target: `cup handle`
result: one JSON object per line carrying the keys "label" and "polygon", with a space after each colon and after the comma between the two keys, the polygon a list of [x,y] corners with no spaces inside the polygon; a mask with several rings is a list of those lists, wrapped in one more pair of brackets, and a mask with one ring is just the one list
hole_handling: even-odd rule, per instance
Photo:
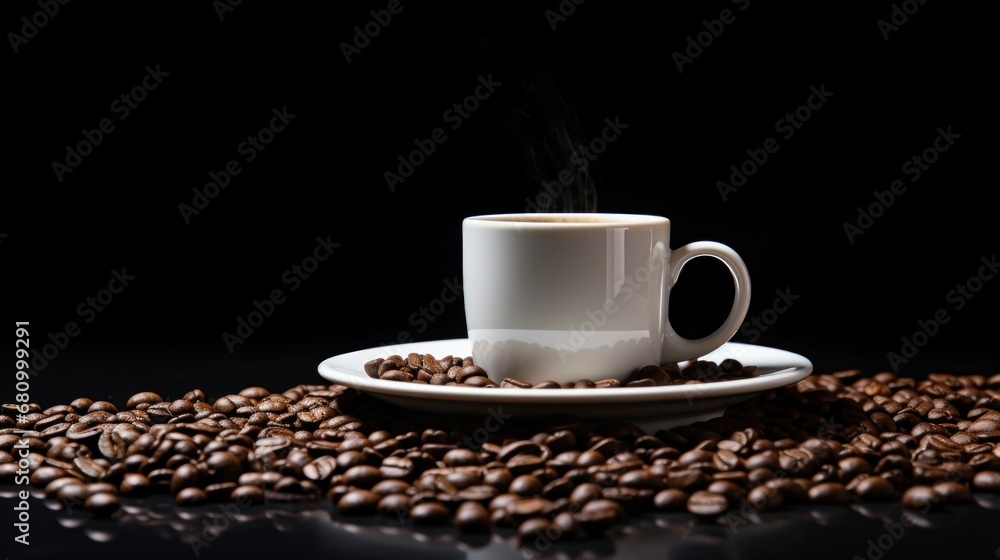
{"label": "cup handle", "polygon": [[[750,279],[745,263],[735,251],[724,244],[708,241],[701,241],[688,244],[669,253],[668,277],[663,282],[663,300],[664,309],[662,319],[664,334],[661,347],[661,364],[696,359],[720,347],[730,340],[740,327],[749,309],[750,295]],[[684,265],[692,259],[707,256],[716,258],[723,262],[732,274],[735,285],[735,292],[733,305],[724,323],[708,336],[693,340],[682,337],[674,331],[666,312],[669,289],[674,286]],[[662,258],[668,253],[661,247],[657,247]]]}

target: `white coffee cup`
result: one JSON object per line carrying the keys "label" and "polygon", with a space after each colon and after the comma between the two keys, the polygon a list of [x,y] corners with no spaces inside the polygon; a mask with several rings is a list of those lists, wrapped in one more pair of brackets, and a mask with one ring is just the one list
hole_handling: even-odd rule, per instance
{"label": "white coffee cup", "polygon": [[[747,313],[750,299],[750,277],[742,259],[730,246],[703,240],[670,250],[670,221],[663,216],[602,213],[526,213],[472,216],[463,221],[463,286],[467,324],[473,359],[497,382],[509,376],[533,383],[549,380],[560,382],[614,378],[624,380],[642,366],[697,359],[723,345],[736,333]],[[736,286],[732,308],[722,325],[706,337],[693,340],[682,337],[672,328],[668,316],[669,295],[683,266],[691,259],[704,256],[718,258],[729,268]]]}

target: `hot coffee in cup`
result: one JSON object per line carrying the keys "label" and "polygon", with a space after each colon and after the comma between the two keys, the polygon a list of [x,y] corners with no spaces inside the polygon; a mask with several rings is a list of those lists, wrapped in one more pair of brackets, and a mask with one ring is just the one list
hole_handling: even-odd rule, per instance
{"label": "hot coffee in cup", "polygon": [[[534,383],[549,379],[559,382],[613,378],[623,380],[643,366],[696,359],[723,345],[735,334],[747,313],[751,281],[741,256],[724,244],[708,241],[694,242],[671,251],[669,243],[670,221],[663,216],[601,213],[486,214],[467,218],[463,222],[463,279],[467,326],[474,360],[496,380],[513,377]],[[693,340],[678,335],[667,318],[670,293],[684,265],[692,258],[705,256],[717,258],[727,266],[735,283],[735,298],[727,318],[711,335]]]}

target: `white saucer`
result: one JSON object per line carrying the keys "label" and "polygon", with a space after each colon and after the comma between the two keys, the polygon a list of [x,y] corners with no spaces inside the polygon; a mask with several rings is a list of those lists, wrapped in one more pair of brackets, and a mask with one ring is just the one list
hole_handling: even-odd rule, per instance
{"label": "white saucer", "polygon": [[416,384],[371,378],[364,372],[363,365],[370,360],[395,354],[404,355],[413,352],[441,357],[450,355],[460,357],[471,356],[471,342],[467,339],[450,339],[364,349],[328,358],[318,365],[319,374],[331,382],[367,392],[382,400],[405,409],[431,415],[485,416],[492,412],[514,415],[520,418],[567,415],[596,420],[617,419],[629,421],[645,428],[659,428],[711,418],[722,414],[727,407],[751,398],[764,391],[793,384],[809,375],[813,369],[812,363],[803,356],[788,351],[762,346],[731,342],[701,358],[719,363],[726,358],[738,359],[743,365],[757,366],[757,377],[692,385],[598,389],[548,389],[480,388]]}

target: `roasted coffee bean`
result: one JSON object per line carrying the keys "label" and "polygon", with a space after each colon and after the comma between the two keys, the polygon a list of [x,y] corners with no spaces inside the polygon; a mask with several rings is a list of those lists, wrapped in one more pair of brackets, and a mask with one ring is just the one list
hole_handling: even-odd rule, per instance
{"label": "roasted coffee bean", "polygon": [[663,489],[654,496],[654,504],[655,508],[661,511],[681,511],[686,510],[689,494],[681,490],[675,488]]}
{"label": "roasted coffee bean", "polygon": [[462,466],[477,466],[482,463],[478,454],[468,449],[459,448],[449,450],[442,459],[445,465],[453,467]]}
{"label": "roasted coffee bean", "polygon": [[540,382],[533,385],[532,389],[558,389],[563,388],[561,384],[555,381],[551,380],[545,380]]}
{"label": "roasted coffee bean", "polygon": [[193,486],[184,488],[176,493],[175,500],[178,505],[187,507],[203,505],[208,502],[208,496],[205,490],[198,487]]}
{"label": "roasted coffee bean", "polygon": [[935,483],[932,487],[933,492],[942,499],[945,504],[956,504],[968,502],[972,500],[972,493],[967,485],[959,482],[946,482]]}
{"label": "roasted coffee bean", "polygon": [[344,515],[373,515],[377,512],[379,503],[382,497],[369,490],[357,489],[359,490],[352,490],[343,495],[336,503],[336,508],[338,512]]}
{"label": "roasted coffee bean", "polygon": [[366,373],[369,377],[375,378],[379,378],[379,367],[385,360],[382,358],[376,358],[369,361],[364,364],[363,368]]}
{"label": "roasted coffee bean", "polygon": [[384,478],[381,469],[368,465],[358,465],[352,467],[345,472],[343,476],[343,482],[352,486],[363,489],[370,489]]}
{"label": "roasted coffee bean", "polygon": [[400,370],[389,370],[379,375],[380,379],[388,381],[406,382],[410,382],[414,380],[413,374]]}
{"label": "roasted coffee bean", "polygon": [[763,485],[752,488],[747,494],[746,499],[757,511],[767,512],[781,509],[784,505],[786,500],[785,496],[779,488]]}
{"label": "roasted coffee bean", "polygon": [[738,503],[741,498],[743,498],[746,493],[744,489],[735,483],[724,480],[714,480],[706,489],[707,492],[722,494],[726,496],[730,503]]}
{"label": "roasted coffee bean", "polygon": [[533,517],[522,522],[517,529],[517,534],[522,543],[526,544],[532,542],[532,540],[537,539],[539,535],[544,535],[551,531],[551,521],[545,517]]}
{"label": "roasted coffee bean", "polygon": [[457,509],[454,516],[454,525],[464,532],[484,532],[489,530],[490,526],[490,518],[488,510],[482,504],[472,501],[468,501],[461,504]]}
{"label": "roasted coffee bean", "polygon": [[539,495],[543,488],[543,484],[535,477],[528,475],[522,475],[515,478],[511,483],[508,491],[517,494],[524,496],[528,496]]}
{"label": "roasted coffee bean", "polygon": [[455,380],[459,383],[464,383],[469,379],[475,377],[481,377],[488,378],[488,373],[479,366],[471,365],[462,368],[457,374]]}
{"label": "roasted coffee bean", "polygon": [[843,504],[848,503],[850,499],[849,494],[844,485],[837,482],[823,482],[812,486],[808,491],[808,497],[811,502],[817,504]]}
{"label": "roasted coffee bean", "polygon": [[125,440],[115,431],[105,431],[99,436],[98,447],[102,455],[108,459],[114,461],[118,461],[125,458],[127,447]]}
{"label": "roasted coffee bean", "polygon": [[170,482],[170,493],[177,494],[183,489],[197,486],[199,482],[200,473],[198,468],[193,464],[187,463],[180,466],[174,470]]}
{"label": "roasted coffee bean", "polygon": [[68,476],[66,469],[49,466],[40,466],[30,474],[29,480],[32,485],[39,487],[44,487],[56,479]]}
{"label": "roasted coffee bean", "polygon": [[914,485],[907,489],[903,494],[901,500],[904,507],[916,509],[927,510],[939,509],[943,504],[943,500],[940,495],[935,492],[931,486],[923,485]]}
{"label": "roasted coffee bean", "polygon": [[891,482],[882,476],[875,475],[865,477],[854,486],[853,490],[862,500],[869,501],[876,501],[887,500],[893,498],[895,493],[895,489]]}
{"label": "roasted coffee bean", "polygon": [[149,479],[143,474],[136,472],[130,472],[125,474],[122,481],[119,486],[120,495],[127,497],[148,497],[151,491],[151,485]]}
{"label": "roasted coffee bean", "polygon": [[729,508],[729,500],[725,495],[713,492],[699,490],[691,494],[687,502],[687,509],[692,513],[701,516],[715,516],[723,513]]}
{"label": "roasted coffee bean", "polygon": [[255,505],[261,504],[265,502],[265,493],[263,489],[257,486],[244,485],[233,488],[228,499],[238,504]]}
{"label": "roasted coffee bean", "polygon": [[451,519],[451,515],[448,509],[440,503],[436,502],[425,502],[417,505],[412,508],[409,513],[409,519],[416,525],[438,525],[446,523]]}
{"label": "roasted coffee bean", "polygon": [[86,498],[83,504],[84,509],[96,517],[110,517],[120,510],[121,506],[120,500],[116,494],[108,492],[97,492]]}
{"label": "roasted coffee bean", "polygon": [[861,474],[868,474],[872,472],[871,464],[859,457],[848,457],[840,460],[837,466],[839,470],[839,480],[844,483],[849,482]]}
{"label": "roasted coffee bean", "polygon": [[410,509],[411,505],[411,499],[408,495],[400,493],[395,493],[382,496],[377,506],[377,512],[381,515],[388,517],[400,518],[404,513]]}
{"label": "roasted coffee bean", "polygon": [[986,470],[976,473],[972,480],[972,484],[974,488],[980,491],[994,493],[1000,493],[1000,471]]}

